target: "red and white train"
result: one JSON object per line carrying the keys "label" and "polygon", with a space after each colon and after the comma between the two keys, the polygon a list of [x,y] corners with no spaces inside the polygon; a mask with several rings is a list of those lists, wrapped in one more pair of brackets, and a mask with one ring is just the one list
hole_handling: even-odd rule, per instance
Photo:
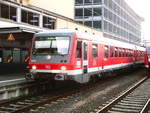
{"label": "red and white train", "polygon": [[52,31],[44,33],[38,33],[34,35],[33,42],[30,57],[29,64],[30,74],[31,74],[33,78],[42,78],[47,77],[54,80],[71,80],[75,81],[79,83],[84,83],[89,82],[90,78],[94,76],[98,76],[100,77],[103,73],[107,72],[111,72],[115,70],[118,70],[126,68],[131,66],[144,64],[146,52],[146,48],[127,43],[118,41],[111,39],[105,38],[101,36],[97,36],[92,34],[85,33],[73,30],[52,30]]}

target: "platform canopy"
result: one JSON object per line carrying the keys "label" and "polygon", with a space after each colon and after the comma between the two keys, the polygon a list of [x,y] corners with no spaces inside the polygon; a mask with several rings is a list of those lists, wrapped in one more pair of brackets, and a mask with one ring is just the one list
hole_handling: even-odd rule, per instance
{"label": "platform canopy", "polygon": [[34,27],[27,25],[21,24],[17,24],[8,22],[0,21],[0,34],[11,33],[19,33],[23,32],[34,33],[46,31],[48,31],[40,28]]}
{"label": "platform canopy", "polygon": [[38,32],[38,31],[31,29],[20,27],[2,27],[4,28],[0,28],[0,34],[9,33],[19,33],[23,32],[34,33]]}

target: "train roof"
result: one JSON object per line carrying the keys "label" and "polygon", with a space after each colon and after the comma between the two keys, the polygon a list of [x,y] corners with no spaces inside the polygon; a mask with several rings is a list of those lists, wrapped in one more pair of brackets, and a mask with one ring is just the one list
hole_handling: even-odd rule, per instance
{"label": "train roof", "polygon": [[75,30],[67,29],[57,29],[55,30],[51,30],[47,32],[40,32],[35,34],[35,36],[41,36],[54,35],[61,35],[59,34],[64,35],[73,35],[76,31]]}
{"label": "train roof", "polygon": [[132,44],[129,43],[116,40],[104,37],[102,35],[100,36],[93,34],[85,32],[81,32],[76,30],[68,29],[59,29],[55,30],[51,30],[48,32],[46,32],[36,33],[35,36],[42,36],[53,35],[57,34],[58,35],[74,35],[76,32],[77,38],[88,40],[95,42],[99,42],[103,44],[109,45],[117,47],[132,49],[137,49],[143,51],[145,51],[145,48],[143,47]]}
{"label": "train roof", "polygon": [[140,46],[138,46],[134,44],[129,43],[120,41],[113,39],[108,38],[101,36],[101,37],[96,35],[85,33],[77,33],[77,36],[81,38],[82,38],[82,37],[86,39],[91,40],[94,42],[100,42],[100,43],[113,46],[118,47],[131,49],[135,49],[135,48],[142,51],[145,51],[145,48]]}

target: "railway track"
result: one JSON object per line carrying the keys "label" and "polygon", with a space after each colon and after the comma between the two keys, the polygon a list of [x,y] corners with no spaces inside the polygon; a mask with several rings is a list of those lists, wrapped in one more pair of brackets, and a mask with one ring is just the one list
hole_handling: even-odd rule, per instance
{"label": "railway track", "polygon": [[104,107],[99,107],[100,109],[95,112],[98,113],[150,113],[150,78],[146,77],[144,78],[129,89],[122,94],[116,98],[105,104]]}
{"label": "railway track", "polygon": [[[24,98],[16,99],[4,102],[0,102],[0,113],[25,113],[31,110],[33,110],[42,106],[48,104],[52,102],[57,102],[55,101],[60,100],[64,98],[67,98],[72,95],[85,91],[87,91],[98,86],[98,85],[102,85],[102,84],[112,80],[116,78],[110,78],[110,79],[103,80],[97,83],[90,85],[91,84],[81,87],[82,86],[76,87],[71,87],[70,89],[66,89],[64,92],[64,90],[60,91],[61,89],[65,89],[64,88],[58,89],[53,92],[51,91],[50,93],[43,95],[36,96],[32,97],[34,96],[28,98]],[[117,78],[119,77],[115,77]]]}
{"label": "railway track", "polygon": [[[54,102],[61,99],[66,98],[74,94],[76,94],[80,92],[85,91],[98,86],[99,85],[107,82],[111,80],[113,79],[111,79],[109,80],[104,80],[99,82],[92,85],[80,86],[73,87],[69,89],[67,89],[64,91],[61,89],[63,89],[62,87],[56,91],[56,88],[54,92],[51,92],[45,95],[41,95],[33,97],[34,96],[27,98],[23,98],[15,99],[8,101],[4,102],[0,102],[0,113],[25,113],[31,110],[44,105],[48,103]],[[62,90],[63,91],[59,91],[61,90]]]}
{"label": "railway track", "polygon": [[[78,91],[77,90],[73,91],[67,92],[62,95],[63,92],[62,91],[58,91],[56,94],[55,91],[47,94],[45,95],[41,95],[33,97],[32,95],[32,97],[24,98],[14,99],[9,101],[3,102],[0,103],[0,113],[23,113],[27,112],[31,109],[33,109],[37,107],[41,106],[47,103],[49,103],[53,101],[55,101],[61,98],[66,97]],[[61,94],[58,94],[59,93]]]}

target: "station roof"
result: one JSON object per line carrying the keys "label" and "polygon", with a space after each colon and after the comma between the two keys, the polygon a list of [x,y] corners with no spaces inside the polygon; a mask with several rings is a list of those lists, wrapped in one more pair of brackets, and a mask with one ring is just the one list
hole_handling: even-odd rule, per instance
{"label": "station roof", "polygon": [[0,26],[1,24],[0,29],[0,34],[13,33],[22,33],[20,32],[34,33],[45,31],[47,31],[39,28],[26,25],[22,24],[18,24],[9,22],[0,21]]}
{"label": "station roof", "polygon": [[20,27],[2,27],[4,28],[0,28],[0,34],[9,33],[19,33],[23,32],[34,33],[39,32],[37,31],[32,29]]}

